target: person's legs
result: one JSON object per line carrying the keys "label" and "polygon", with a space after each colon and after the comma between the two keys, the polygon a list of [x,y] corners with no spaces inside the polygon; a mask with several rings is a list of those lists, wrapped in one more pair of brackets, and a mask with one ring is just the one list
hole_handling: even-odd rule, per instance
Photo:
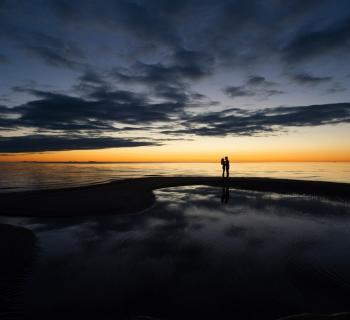
{"label": "person's legs", "polygon": [[229,168],[226,168],[226,176],[228,179],[229,175]]}
{"label": "person's legs", "polygon": [[223,178],[225,174],[225,168],[223,168],[222,175]]}

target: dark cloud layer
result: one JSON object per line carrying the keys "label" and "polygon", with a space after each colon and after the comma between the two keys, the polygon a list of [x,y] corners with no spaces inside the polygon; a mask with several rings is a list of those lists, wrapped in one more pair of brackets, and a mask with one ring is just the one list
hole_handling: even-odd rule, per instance
{"label": "dark cloud layer", "polygon": [[243,97],[255,97],[266,98],[273,95],[283,94],[284,91],[273,88],[276,84],[273,82],[266,80],[266,78],[261,76],[251,76],[245,84],[238,86],[229,86],[223,89],[224,93],[228,95],[228,96],[232,98]]}
{"label": "dark cloud layer", "polygon": [[[115,138],[110,135],[129,134],[138,130],[150,133],[170,135],[178,134],[186,140],[186,135],[256,135],[281,133],[291,127],[314,126],[349,122],[349,103],[337,103],[292,107],[258,108],[283,94],[290,99],[293,95],[285,84],[293,82],[310,90],[322,90],[328,98],[345,91],[347,78],[337,76],[340,69],[346,69],[348,63],[344,57],[350,48],[350,3],[344,0],[320,1],[232,0],[219,1],[213,0],[107,0],[103,1],[85,0],[35,0],[17,5],[11,1],[0,1],[0,68],[5,70],[13,66],[9,73],[11,93],[0,91],[0,96],[16,98],[6,106],[0,106],[0,130],[8,135],[16,131],[15,136],[0,140],[0,152],[31,152],[127,146],[137,146],[141,143],[152,144],[168,139],[165,135],[151,141],[141,142],[132,138]],[[219,100],[224,94],[234,102],[244,100],[245,105],[257,103],[254,109],[225,107]],[[214,94],[216,102],[212,101],[210,95],[218,83],[221,88]],[[23,77],[14,83],[17,73]],[[25,132],[35,132],[25,136],[17,136]]]}
{"label": "dark cloud layer", "polygon": [[[131,132],[139,127],[147,130],[146,124],[150,125],[156,133],[184,136],[188,135],[209,136],[244,136],[273,134],[286,130],[291,127],[315,126],[350,122],[350,103],[343,103],[290,107],[282,107],[268,108],[252,111],[239,108],[232,108],[218,112],[200,113],[195,115],[186,110],[182,104],[165,103],[161,104],[147,103],[142,96],[129,91],[117,91],[111,92],[97,91],[90,95],[95,100],[87,100],[55,93],[33,90],[29,91],[40,98],[14,108],[0,107],[1,118],[0,125],[2,129],[11,129],[30,128],[40,132],[45,131],[52,132],[48,135],[33,135],[5,138],[0,139],[0,153],[85,149],[97,149],[115,147],[133,147],[143,145],[153,145],[165,140],[160,138],[141,142],[131,138],[120,139],[102,136],[107,132]],[[153,126],[155,122],[161,120],[165,123],[171,123],[171,129],[164,130],[164,125],[157,128]],[[121,129],[115,128],[116,123],[125,127]],[[56,137],[52,135],[55,131],[59,133]],[[136,126],[128,127],[129,123]]]}
{"label": "dark cloud layer", "polygon": [[38,58],[45,63],[50,66],[56,67],[60,68],[61,67],[72,69],[79,68],[82,64],[78,62],[72,60],[66,57],[65,55],[50,48],[41,46],[26,46],[26,51],[30,54]]}
{"label": "dark cloud layer", "polygon": [[283,50],[286,60],[290,62],[298,62],[313,57],[322,55],[339,50],[348,50],[350,47],[350,20],[348,16],[340,20],[339,20],[320,28],[321,22],[323,21],[319,21],[320,25],[317,25],[301,32],[287,44]]}
{"label": "dark cloud layer", "polygon": [[[139,57],[150,49],[157,56],[167,50],[171,52],[173,63],[169,70],[190,77],[201,77],[209,71],[202,69],[204,61],[209,67],[213,61],[234,65],[246,61],[255,62],[268,57],[277,56],[286,63],[299,63],[334,52],[348,50],[350,33],[350,14],[346,15],[349,5],[344,1],[308,1],[292,0],[287,3],[270,0],[265,1],[251,0],[246,1],[184,0],[179,1],[165,0],[132,1],[126,0],[115,1],[109,0],[103,2],[74,0],[52,0],[45,6],[39,1],[33,1],[32,6],[33,12],[38,7],[44,7],[51,15],[52,20],[64,26],[72,26],[84,32],[91,32],[92,29],[113,32],[117,36],[124,35],[137,44],[131,53]],[[57,26],[48,29],[49,35],[37,30],[32,32],[29,28],[13,26],[8,19],[4,19],[2,35],[14,40],[49,65],[76,68],[78,59],[82,62],[83,55],[76,41],[54,37],[52,32]],[[4,18],[15,16],[15,6],[4,3]]]}
{"label": "dark cloud layer", "polygon": [[0,33],[0,40],[4,39],[14,43],[16,47],[22,48],[22,53],[26,54],[28,57],[37,59],[43,63],[53,67],[73,69],[82,69],[85,65],[85,58],[84,54],[76,42],[66,39],[65,37],[61,38],[38,31],[32,31],[27,27],[21,28],[16,26],[16,27],[11,24],[8,25],[0,23],[1,30]]}
{"label": "dark cloud layer", "polygon": [[107,130],[118,131],[113,127],[113,123],[143,125],[158,121],[167,121],[171,115],[175,115],[182,110],[183,105],[176,103],[155,103],[149,104],[140,96],[132,92],[126,91],[109,91],[97,90],[89,96],[93,99],[88,100],[71,96],[49,92],[34,90],[28,91],[40,98],[17,107],[2,109],[2,113],[14,114],[18,116],[7,119],[3,123],[3,127],[11,128],[22,127],[29,127],[41,129],[74,131],[81,130],[96,130],[100,132]]}
{"label": "dark cloud layer", "polygon": [[314,76],[307,73],[301,73],[290,76],[292,77],[290,78],[295,82],[302,85],[306,84],[307,85],[319,85],[317,84],[328,82],[332,80],[332,77],[328,76],[322,77],[318,76]]}
{"label": "dark cloud layer", "polygon": [[180,49],[168,56],[169,62],[165,63],[146,64],[138,62],[127,69],[123,68],[115,68],[112,73],[112,76],[119,81],[125,83],[145,85],[150,88],[152,93],[156,96],[171,100],[172,101],[187,102],[193,98],[193,92],[191,92],[188,82],[192,80],[197,80],[208,76],[212,74],[215,61],[214,58],[204,52],[193,51],[191,50]]}
{"label": "dark cloud layer", "polygon": [[176,134],[183,133],[205,136],[209,136],[213,135],[218,136],[230,135],[237,136],[246,136],[271,134],[285,130],[291,127],[316,126],[329,124],[350,123],[350,103],[335,103],[337,104],[314,105],[306,106],[269,108],[253,111],[235,108],[219,112],[212,112],[199,115],[193,116],[187,120],[187,129],[183,129],[178,131],[167,131],[168,134]]}
{"label": "dark cloud layer", "polygon": [[36,135],[26,135],[28,136],[5,137],[0,137],[0,153],[7,153],[41,152],[52,151],[80,150],[95,149],[113,148],[128,147],[133,147],[155,145],[155,143],[149,142],[131,141],[133,140],[125,139],[106,137],[99,137],[95,138],[91,137],[72,137],[62,136]]}

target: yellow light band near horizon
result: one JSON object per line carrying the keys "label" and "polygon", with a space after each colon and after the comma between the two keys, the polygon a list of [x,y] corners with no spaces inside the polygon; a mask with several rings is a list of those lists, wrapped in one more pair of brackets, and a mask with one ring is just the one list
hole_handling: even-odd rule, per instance
{"label": "yellow light band near horizon", "polygon": [[228,156],[235,162],[296,162],[329,161],[350,162],[350,139],[346,138],[349,131],[349,125],[329,126],[313,128],[307,128],[289,133],[262,137],[195,137],[191,140],[182,140],[168,141],[162,146],[149,146],[126,148],[115,148],[92,150],[83,150],[52,152],[11,154],[0,155],[0,161],[31,161],[64,162],[68,161],[85,162],[91,161],[102,162],[217,162],[221,157]]}

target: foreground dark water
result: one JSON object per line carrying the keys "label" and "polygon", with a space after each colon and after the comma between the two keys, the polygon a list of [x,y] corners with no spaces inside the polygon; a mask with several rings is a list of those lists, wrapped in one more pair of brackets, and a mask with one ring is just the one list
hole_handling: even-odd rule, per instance
{"label": "foreground dark water", "polygon": [[350,205],[308,197],[283,195],[195,186],[163,189],[156,191],[157,201],[153,207],[137,215],[90,218],[25,218],[1,218],[0,222],[23,226],[32,230],[38,238],[38,253],[32,270],[26,278],[23,291],[24,303],[19,307],[26,318],[31,319],[259,319],[277,319],[289,315],[307,312],[316,313],[330,313],[350,311]]}

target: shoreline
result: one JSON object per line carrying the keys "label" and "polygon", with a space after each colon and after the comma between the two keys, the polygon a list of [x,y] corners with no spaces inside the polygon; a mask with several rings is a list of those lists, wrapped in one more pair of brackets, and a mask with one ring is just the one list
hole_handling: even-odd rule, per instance
{"label": "shoreline", "polygon": [[149,177],[118,180],[103,184],[67,188],[17,192],[0,194],[0,216],[18,216],[27,217],[40,216],[45,217],[106,215],[135,213],[150,207],[155,201],[153,190],[162,188],[195,185],[206,185],[216,187],[226,187],[246,190],[287,194],[295,194],[322,197],[332,200],[350,202],[350,183],[324,182],[317,181],[282,179],[246,177],[233,177],[229,178],[213,177]]}

